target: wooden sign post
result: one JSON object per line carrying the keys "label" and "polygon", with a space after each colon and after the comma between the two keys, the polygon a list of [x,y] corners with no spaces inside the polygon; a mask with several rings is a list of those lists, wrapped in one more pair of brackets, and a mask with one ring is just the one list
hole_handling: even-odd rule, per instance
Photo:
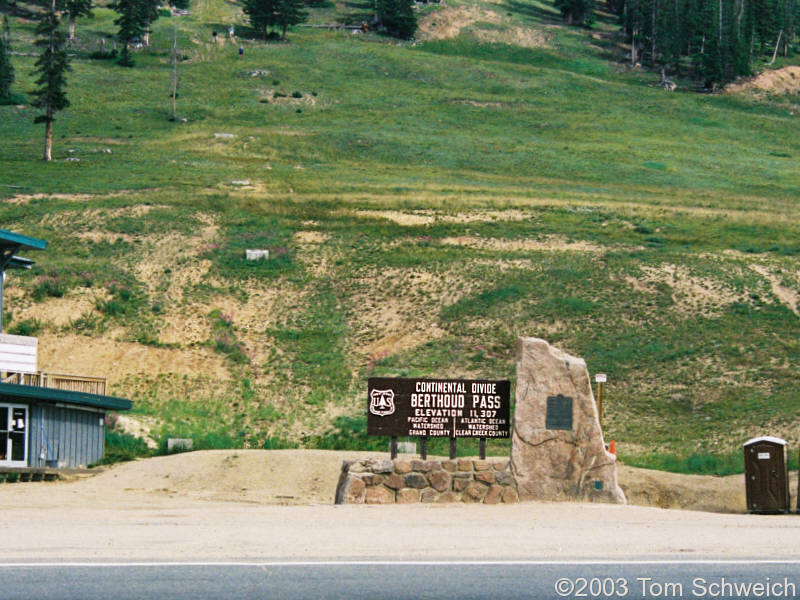
{"label": "wooden sign post", "polygon": [[604,412],[603,403],[603,398],[604,384],[607,379],[607,375],[603,373],[599,373],[595,375],[595,380],[597,384],[597,398],[598,416],[601,427],[603,423],[603,416]]}

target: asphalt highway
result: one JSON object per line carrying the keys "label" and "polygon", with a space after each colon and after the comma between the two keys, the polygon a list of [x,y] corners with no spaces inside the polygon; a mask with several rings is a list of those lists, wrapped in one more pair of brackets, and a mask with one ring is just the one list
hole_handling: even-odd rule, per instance
{"label": "asphalt highway", "polygon": [[0,597],[9,600],[135,600],[163,598],[173,600],[316,600],[331,599],[354,600],[433,600],[437,599],[482,600],[598,600],[674,598],[735,599],[800,598],[800,562],[687,560],[646,562],[468,561],[377,562],[373,561],[181,563],[0,563]]}

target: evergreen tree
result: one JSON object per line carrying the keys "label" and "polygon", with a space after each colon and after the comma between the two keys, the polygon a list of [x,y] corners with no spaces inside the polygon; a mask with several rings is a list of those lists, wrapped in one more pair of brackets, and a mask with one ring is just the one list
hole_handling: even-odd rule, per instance
{"label": "evergreen tree", "polygon": [[304,0],[277,0],[277,9],[275,13],[275,26],[282,28],[282,34],[281,39],[286,41],[286,35],[287,27],[299,24],[303,22],[307,19],[308,15],[303,9],[305,3]]}
{"label": "evergreen tree", "polygon": [[68,26],[69,36],[69,40],[75,40],[75,25],[77,17],[86,16],[92,16],[92,10],[93,4],[92,0],[58,0],[58,10],[67,14],[69,19]]}
{"label": "evergreen tree", "polygon": [[0,31],[0,103],[11,100],[11,86],[15,79],[15,72],[10,59],[11,52],[8,17],[4,16],[2,33]]}
{"label": "evergreen tree", "polygon": [[554,5],[561,13],[566,22],[571,25],[588,25],[593,22],[594,0],[555,0]]}
{"label": "evergreen tree", "polygon": [[244,0],[243,7],[244,11],[248,16],[252,27],[260,32],[266,40],[268,29],[280,29],[282,33],[281,38],[285,40],[288,26],[304,22],[308,15],[303,9],[305,0]]}
{"label": "evergreen tree", "polygon": [[65,91],[66,81],[66,72],[70,70],[69,60],[66,51],[66,36],[60,28],[60,24],[56,9],[55,0],[52,0],[51,6],[41,19],[36,29],[37,40],[33,43],[43,51],[35,63],[35,71],[39,76],[36,82],[38,87],[33,93],[35,99],[32,105],[43,110],[44,114],[35,118],[36,123],[45,123],[45,143],[43,159],[47,161],[51,161],[52,137],[52,125],[55,113],[69,106]]}
{"label": "evergreen tree", "polygon": [[690,69],[693,75],[705,81],[707,86],[712,88],[751,73],[753,60],[782,52],[788,54],[791,44],[796,38],[796,22],[798,15],[798,0],[616,0],[622,26],[631,44],[633,62],[645,62],[654,67],[667,67],[674,71]]}
{"label": "evergreen tree", "polygon": [[119,64],[125,66],[133,66],[134,62],[130,56],[130,46],[133,40],[140,39],[144,32],[145,26],[145,20],[143,16],[145,9],[142,5],[142,0],[114,0],[110,7],[120,15],[113,23],[119,28],[117,38],[122,46],[122,52],[119,60]]}
{"label": "evergreen tree", "polygon": [[377,8],[378,18],[380,22],[385,28],[387,33],[392,36],[402,39],[411,39],[415,34],[417,27],[417,21],[413,6],[413,0],[377,0]]}
{"label": "evergreen tree", "polygon": [[277,9],[277,0],[244,0],[243,5],[243,10],[248,16],[251,26],[262,34],[266,40],[268,28],[274,27],[274,16]]}
{"label": "evergreen tree", "polygon": [[143,32],[142,41],[144,46],[150,46],[149,42],[150,28],[153,22],[157,20],[159,16],[158,10],[161,4],[161,0],[139,0],[140,4],[140,16],[142,20],[142,26]]}

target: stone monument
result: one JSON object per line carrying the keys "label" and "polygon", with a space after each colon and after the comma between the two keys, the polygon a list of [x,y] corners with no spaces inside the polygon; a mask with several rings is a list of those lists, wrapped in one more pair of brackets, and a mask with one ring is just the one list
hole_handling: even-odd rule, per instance
{"label": "stone monument", "polygon": [[625,504],[625,497],[617,482],[616,456],[606,451],[585,360],[570,356],[539,338],[520,338],[518,344],[516,399],[512,437],[512,471],[515,476],[520,500],[584,500]]}

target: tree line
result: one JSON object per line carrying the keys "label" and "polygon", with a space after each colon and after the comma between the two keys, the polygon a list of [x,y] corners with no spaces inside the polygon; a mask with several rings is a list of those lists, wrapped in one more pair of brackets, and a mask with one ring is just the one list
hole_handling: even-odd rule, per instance
{"label": "tree line", "polygon": [[[664,68],[672,72],[699,78],[709,89],[728,82],[739,76],[752,74],[754,64],[760,60],[774,61],[778,55],[790,56],[797,38],[797,24],[800,19],[800,2],[796,0],[607,0],[607,9],[618,17],[622,30],[631,46],[631,63]],[[567,22],[580,25],[591,25],[595,7],[594,0],[555,0],[555,4]]]}
{"label": "tree line", "polygon": [[[243,8],[249,19],[251,26],[266,39],[271,35],[277,36],[280,30],[280,39],[285,40],[287,27],[305,22],[308,16],[304,8],[317,0],[243,0]],[[417,30],[417,21],[414,9],[414,0],[375,0],[372,26],[393,37],[404,39],[412,39]]]}
{"label": "tree line", "polygon": [[632,61],[645,61],[652,65],[662,65],[676,72],[688,71],[700,77],[709,88],[730,81],[739,76],[752,74],[753,62],[771,57],[773,62],[778,53],[788,57],[796,37],[796,23],[798,15],[798,4],[796,0],[620,0],[616,9],[632,48]]}

